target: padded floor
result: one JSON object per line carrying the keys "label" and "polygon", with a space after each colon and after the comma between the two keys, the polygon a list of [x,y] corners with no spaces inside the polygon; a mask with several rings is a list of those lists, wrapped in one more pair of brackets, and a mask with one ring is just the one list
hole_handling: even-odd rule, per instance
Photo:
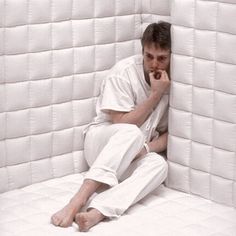
{"label": "padded floor", "polygon": [[128,210],[125,215],[116,220],[109,221],[105,221],[94,227],[87,233],[78,232],[78,226],[75,224],[68,228],[63,228],[55,227],[49,223],[51,214],[62,207],[71,197],[77,190],[83,179],[82,173],[68,176],[43,182],[17,190],[11,191],[0,195],[0,235],[3,236],[63,236],[83,235],[94,236],[116,236],[120,235],[129,236],[196,236],[236,236],[236,211],[234,208],[223,206],[201,198],[176,191],[161,186],[154,192]]}

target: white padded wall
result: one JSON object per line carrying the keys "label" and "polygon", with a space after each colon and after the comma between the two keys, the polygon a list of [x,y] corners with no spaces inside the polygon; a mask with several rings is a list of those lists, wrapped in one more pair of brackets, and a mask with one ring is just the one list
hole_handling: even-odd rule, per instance
{"label": "white padded wall", "polygon": [[224,204],[236,206],[236,75],[236,4],[235,0],[206,1],[202,0],[173,0],[171,15],[173,24],[172,29],[172,81],[170,105],[169,130],[170,134],[168,154],[169,162],[169,175],[167,183],[170,187],[202,196]]}
{"label": "white padded wall", "polygon": [[170,22],[170,9],[172,0],[142,0],[142,20],[143,28],[142,26],[143,32],[149,23],[161,21],[165,21]]}
{"label": "white padded wall", "polygon": [[20,187],[51,178],[86,170],[87,166],[83,158],[83,140],[82,131],[86,124],[90,122],[95,114],[94,104],[99,91],[99,87],[101,80],[116,61],[134,54],[140,50],[141,20],[141,2],[134,0],[88,0],[84,1],[60,0],[0,0],[0,192]]}
{"label": "white padded wall", "polygon": [[169,12],[169,1],[163,0],[156,1],[144,0],[88,0],[84,1],[72,0],[0,0],[0,192],[21,187],[48,179],[86,170],[87,166],[83,158],[83,140],[82,131],[95,115],[95,104],[102,79],[106,76],[108,70],[119,60],[140,52],[140,38],[143,28],[150,22],[168,18]]}

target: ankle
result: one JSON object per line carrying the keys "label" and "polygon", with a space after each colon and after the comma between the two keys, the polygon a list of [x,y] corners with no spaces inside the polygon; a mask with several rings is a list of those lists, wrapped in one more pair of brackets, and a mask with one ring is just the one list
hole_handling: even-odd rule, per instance
{"label": "ankle", "polygon": [[85,205],[87,201],[83,199],[84,200],[76,198],[72,198],[69,203],[73,208],[75,208],[79,209],[85,206]]}
{"label": "ankle", "polygon": [[100,221],[104,219],[105,217],[100,211],[95,208],[92,208],[87,211],[87,212],[91,214],[91,216],[92,214],[94,218],[95,216],[95,218],[100,220]]}

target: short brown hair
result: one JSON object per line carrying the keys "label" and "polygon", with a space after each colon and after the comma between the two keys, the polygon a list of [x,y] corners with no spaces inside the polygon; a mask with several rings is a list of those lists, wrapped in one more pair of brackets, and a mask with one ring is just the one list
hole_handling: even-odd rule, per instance
{"label": "short brown hair", "polygon": [[149,24],[145,30],[144,32],[141,41],[142,47],[143,49],[145,45],[149,45],[153,43],[163,49],[171,49],[171,35],[170,30],[171,24],[167,22],[161,21],[157,23],[155,23]]}

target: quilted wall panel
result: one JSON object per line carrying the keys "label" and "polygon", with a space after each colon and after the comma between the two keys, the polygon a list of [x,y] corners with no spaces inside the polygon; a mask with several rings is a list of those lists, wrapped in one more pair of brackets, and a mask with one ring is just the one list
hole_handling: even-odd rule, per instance
{"label": "quilted wall panel", "polygon": [[[150,18],[154,11],[150,6],[150,2],[155,7],[155,16],[162,15],[165,8],[165,15],[168,9],[162,1],[153,1],[131,0],[90,0],[84,1],[62,0],[0,0],[0,192],[21,187],[48,179],[86,170],[87,166],[83,158],[83,137],[82,132],[85,126],[91,121],[95,114],[94,106],[98,95],[101,82],[110,68],[121,59],[140,52],[140,38],[142,31],[142,10]],[[162,4],[159,12],[157,4]]]}
{"label": "quilted wall panel", "polygon": [[170,22],[170,9],[172,0],[142,0],[142,27],[143,31],[149,23],[161,21],[165,21]]}
{"label": "quilted wall panel", "polygon": [[168,154],[169,162],[169,175],[167,183],[170,187],[201,196],[224,204],[236,206],[236,76],[236,24],[236,2],[232,0],[211,1],[197,0],[174,0],[171,11],[173,44],[172,67],[172,81],[170,105],[169,130],[170,134]]}

